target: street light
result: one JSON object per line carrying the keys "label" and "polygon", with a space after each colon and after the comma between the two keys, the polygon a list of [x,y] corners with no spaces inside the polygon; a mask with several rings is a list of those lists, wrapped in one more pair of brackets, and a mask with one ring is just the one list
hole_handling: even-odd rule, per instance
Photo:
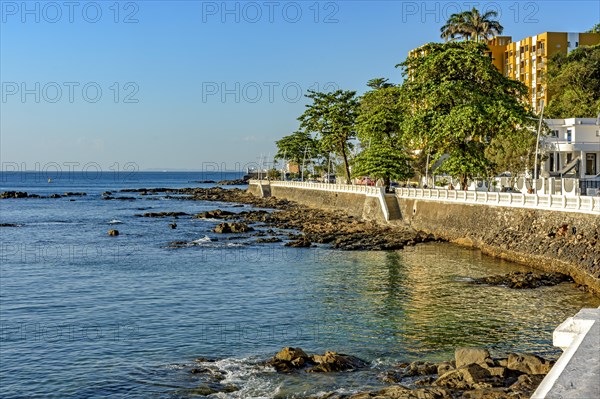
{"label": "street light", "polygon": [[544,108],[544,104],[542,101],[542,104],[539,122],[538,127],[536,143],[535,157],[534,164],[534,184],[536,184],[538,177],[538,170],[537,166],[538,162],[538,158],[539,144],[541,129],[543,121]]}

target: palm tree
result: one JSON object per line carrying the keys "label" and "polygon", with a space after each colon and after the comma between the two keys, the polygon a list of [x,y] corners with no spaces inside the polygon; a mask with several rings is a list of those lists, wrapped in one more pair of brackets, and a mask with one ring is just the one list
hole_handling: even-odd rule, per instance
{"label": "palm tree", "polygon": [[481,40],[486,40],[502,33],[503,29],[502,25],[495,19],[499,14],[495,11],[489,11],[482,15],[475,7],[472,10],[456,14],[452,14],[445,25],[441,29],[441,37],[447,40],[454,40],[460,38],[464,38],[468,40],[473,40],[477,42]]}

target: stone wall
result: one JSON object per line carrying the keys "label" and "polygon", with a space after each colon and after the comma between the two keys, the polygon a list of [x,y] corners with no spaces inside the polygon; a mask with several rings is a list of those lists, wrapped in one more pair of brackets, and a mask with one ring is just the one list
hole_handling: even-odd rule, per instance
{"label": "stone wall", "polygon": [[525,264],[547,271],[555,271],[568,274],[577,282],[587,286],[597,294],[600,294],[600,217],[596,215],[567,212],[462,204],[399,198],[399,204],[404,222],[416,229],[432,233],[444,239],[458,244],[480,248],[486,254]]}

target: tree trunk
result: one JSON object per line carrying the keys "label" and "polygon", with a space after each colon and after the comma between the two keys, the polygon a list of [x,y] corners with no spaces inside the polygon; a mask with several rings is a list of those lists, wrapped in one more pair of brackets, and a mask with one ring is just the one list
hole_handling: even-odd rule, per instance
{"label": "tree trunk", "polygon": [[461,177],[460,175],[460,180],[461,188],[463,191],[467,191],[468,189],[468,178],[466,175],[462,175]]}
{"label": "tree trunk", "polygon": [[384,179],[384,183],[385,191],[388,192],[390,187],[391,179],[389,176],[386,176]]}
{"label": "tree trunk", "polygon": [[349,165],[344,144],[342,144],[341,149],[341,153],[343,158],[345,170],[346,178],[346,184],[351,184],[350,176]]}

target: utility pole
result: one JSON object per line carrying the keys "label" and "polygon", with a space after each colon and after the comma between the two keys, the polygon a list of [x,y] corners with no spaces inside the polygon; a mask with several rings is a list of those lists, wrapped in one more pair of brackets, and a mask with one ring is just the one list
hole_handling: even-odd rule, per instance
{"label": "utility pole", "polygon": [[538,177],[538,158],[539,144],[541,129],[543,121],[544,107],[544,103],[542,103],[541,111],[540,116],[537,134],[536,145],[535,155],[534,166],[534,184],[536,184]]}

